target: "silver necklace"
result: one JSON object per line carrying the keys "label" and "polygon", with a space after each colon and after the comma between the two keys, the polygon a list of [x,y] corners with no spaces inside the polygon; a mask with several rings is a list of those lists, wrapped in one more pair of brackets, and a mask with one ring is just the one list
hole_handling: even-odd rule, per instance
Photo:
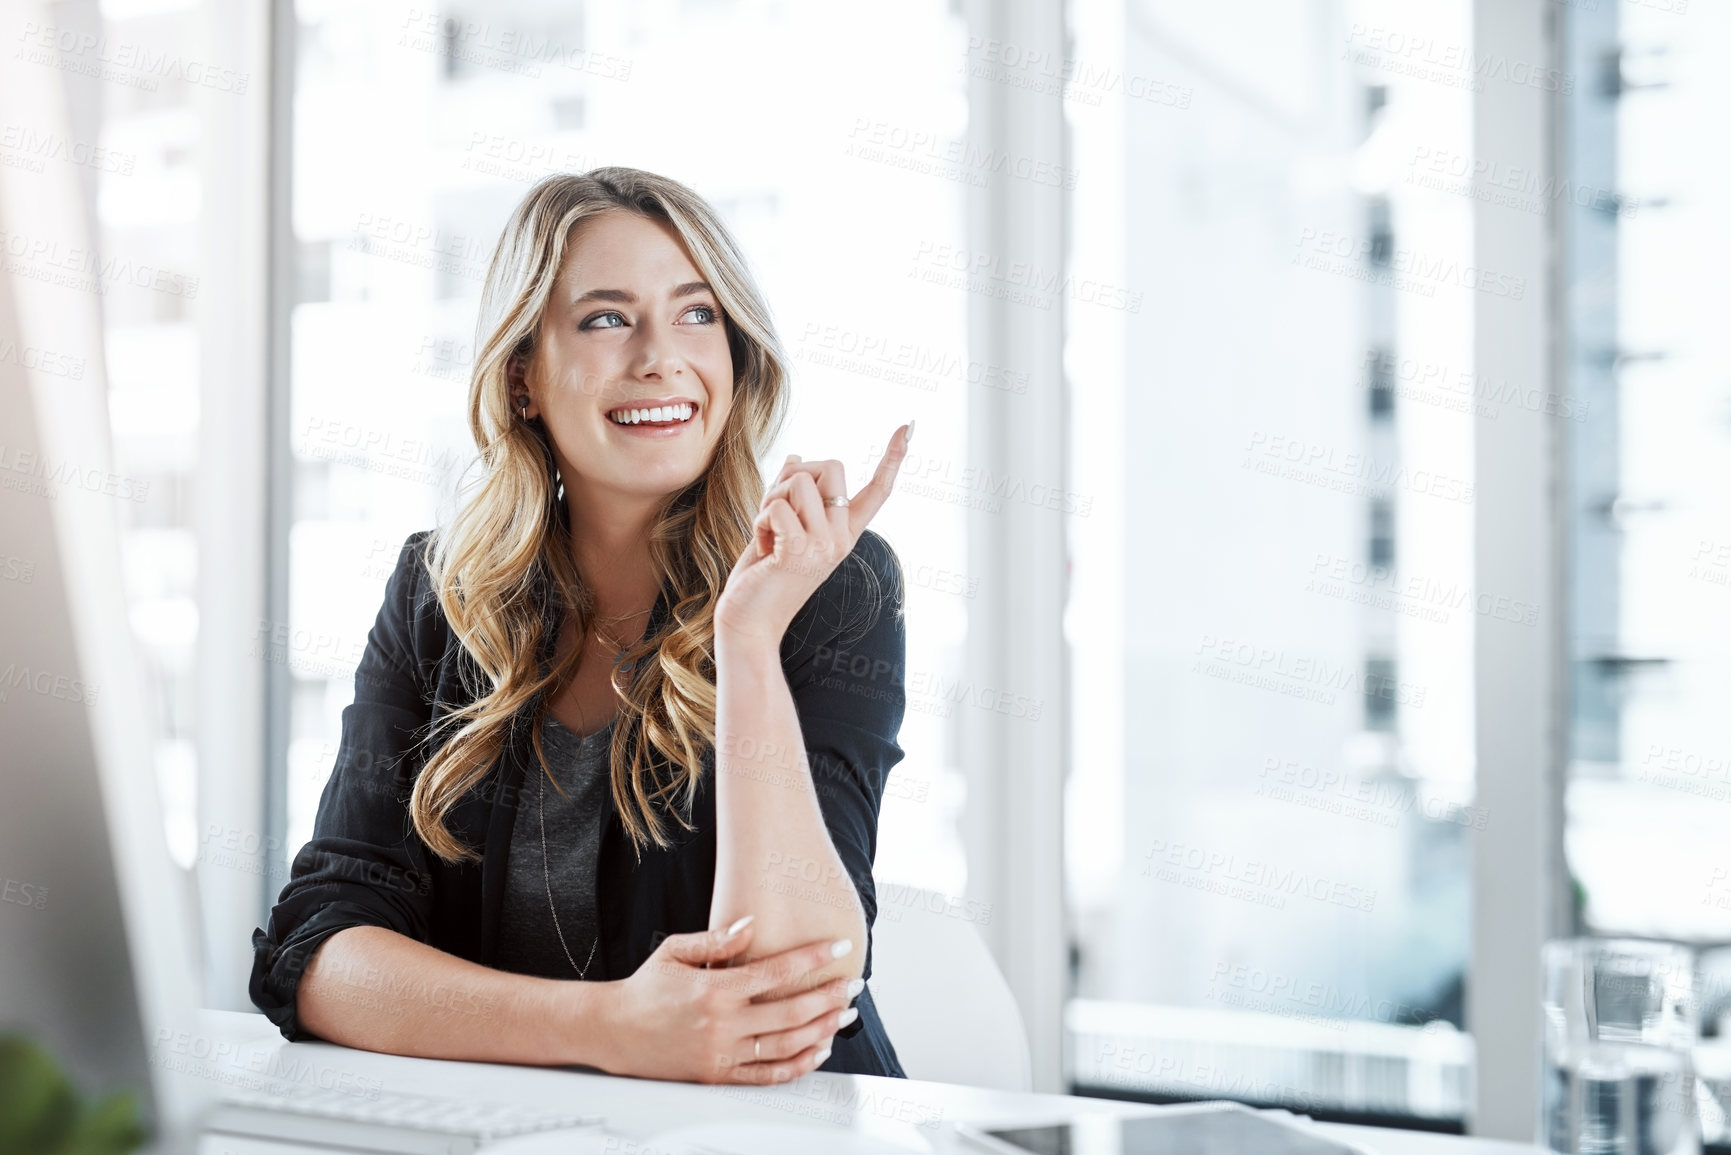
{"label": "silver necklace", "polygon": [[585,980],[587,971],[592,964],[598,943],[598,934],[593,942],[588,958],[582,968],[578,968],[566,944],[558,918],[550,883],[550,873],[546,841],[544,811],[544,799],[547,774],[544,770],[540,775],[540,793],[538,807],[543,855],[544,878],[550,911],[561,946],[570,964],[578,974],[580,982]]}

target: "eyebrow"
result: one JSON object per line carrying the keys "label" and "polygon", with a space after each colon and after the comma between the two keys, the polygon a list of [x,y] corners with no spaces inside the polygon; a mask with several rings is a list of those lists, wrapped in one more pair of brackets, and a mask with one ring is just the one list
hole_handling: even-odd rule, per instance
{"label": "eyebrow", "polygon": [[[627,303],[635,303],[637,299],[633,293],[620,289],[590,289],[572,301],[573,308],[589,301],[609,301]],[[714,294],[711,287],[706,281],[693,281],[676,286],[671,293],[672,298],[679,298],[706,292]]]}

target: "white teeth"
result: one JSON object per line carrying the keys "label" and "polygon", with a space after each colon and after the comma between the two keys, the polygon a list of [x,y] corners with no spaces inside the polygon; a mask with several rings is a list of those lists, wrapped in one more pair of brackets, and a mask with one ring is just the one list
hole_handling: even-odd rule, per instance
{"label": "white teeth", "polygon": [[620,424],[638,424],[646,421],[656,423],[675,421],[682,422],[690,419],[694,414],[694,408],[688,404],[680,405],[616,411],[611,417],[614,422]]}

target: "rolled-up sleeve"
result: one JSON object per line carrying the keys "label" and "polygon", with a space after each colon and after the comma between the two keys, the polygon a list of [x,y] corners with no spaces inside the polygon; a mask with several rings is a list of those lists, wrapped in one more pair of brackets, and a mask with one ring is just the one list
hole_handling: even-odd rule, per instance
{"label": "rolled-up sleeve", "polygon": [[327,936],[352,926],[380,926],[425,943],[428,937],[433,896],[431,853],[413,829],[407,805],[432,713],[430,695],[424,690],[424,665],[414,650],[416,615],[426,613],[421,548],[427,533],[421,530],[406,540],[356,671],[354,701],[342,713],[341,740],[333,770],[321,796],[312,838],[295,854],[290,876],[268,918],[268,928],[253,931],[254,961],[248,989],[253,1002],[291,1041],[316,1037],[300,1026],[296,1011],[296,991],[308,961]]}
{"label": "rolled-up sleeve", "polygon": [[[787,674],[820,807],[833,844],[858,893],[868,927],[863,977],[871,976],[871,930],[877,911],[873,867],[881,802],[891,770],[905,755],[897,741],[906,706],[903,583],[900,563],[883,537],[867,528],[857,542],[852,556],[841,564],[789,630],[794,652]],[[849,1038],[863,1028],[863,1016],[836,1033]]]}

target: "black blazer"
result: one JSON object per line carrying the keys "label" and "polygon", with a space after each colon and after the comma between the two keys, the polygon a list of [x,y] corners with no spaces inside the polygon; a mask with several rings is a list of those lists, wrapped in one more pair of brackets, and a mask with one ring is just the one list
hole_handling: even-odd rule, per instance
{"label": "black blazer", "polygon": [[[430,530],[407,538],[355,674],[355,701],[343,711],[340,749],[320,801],[312,839],[300,848],[265,929],[254,929],[250,998],[291,1041],[317,1038],[296,1021],[296,988],[307,961],[325,937],[350,926],[378,925],[482,965],[494,965],[516,804],[528,771],[540,772],[529,741],[537,700],[519,715],[512,739],[486,778],[447,812],[448,828],[483,854],[479,863],[445,864],[415,834],[407,808],[410,787],[432,751],[427,734],[433,720],[478,697],[487,680],[452,634],[419,556]],[[780,653],[805,740],[820,808],[836,849],[858,890],[869,929],[878,911],[873,876],[877,821],[887,776],[905,752],[895,743],[905,711],[903,585],[899,561],[887,541],[870,529],[789,625]],[[665,935],[707,930],[717,857],[713,750],[709,750],[687,833],[669,818],[673,848],[644,847],[640,864],[610,799],[597,870],[601,949],[591,976],[611,980],[632,975]],[[836,1034],[824,1071],[905,1077],[867,988],[855,999],[860,1016]],[[543,669],[553,652],[559,618],[542,580],[535,589],[544,606]],[[670,607],[664,590],[649,619],[650,635],[666,622]],[[872,974],[871,936],[868,928],[863,977]]]}

